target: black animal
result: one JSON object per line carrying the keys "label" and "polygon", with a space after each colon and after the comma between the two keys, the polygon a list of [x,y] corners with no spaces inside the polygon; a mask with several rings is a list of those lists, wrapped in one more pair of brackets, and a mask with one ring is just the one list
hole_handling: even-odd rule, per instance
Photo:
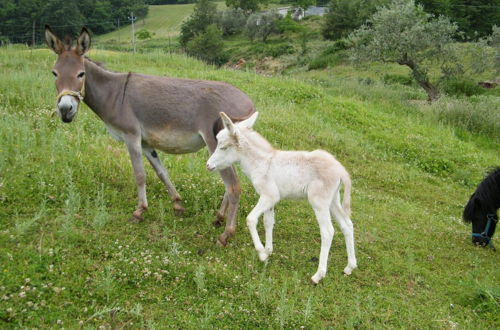
{"label": "black animal", "polygon": [[477,245],[494,247],[491,240],[495,231],[498,220],[497,210],[500,208],[500,167],[496,167],[489,172],[484,179],[478,186],[476,190],[471,196],[467,204],[464,209],[463,216],[464,221],[472,223],[472,243]]}

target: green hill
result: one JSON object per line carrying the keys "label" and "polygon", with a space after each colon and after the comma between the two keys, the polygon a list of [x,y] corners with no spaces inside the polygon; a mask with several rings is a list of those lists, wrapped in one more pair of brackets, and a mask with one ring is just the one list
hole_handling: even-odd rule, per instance
{"label": "green hill", "polygon": [[385,85],[358,79],[300,81],[289,77],[265,77],[249,72],[219,70],[183,56],[162,53],[136,54],[92,50],[88,57],[105,63],[111,70],[230,82],[250,95],[261,114],[255,127],[276,147],[284,149],[324,149],[334,154],[349,170],[353,179],[352,208],[359,268],[349,278],[340,274],[346,263],[345,245],[339,227],[333,241],[327,276],[319,286],[311,286],[308,278],[316,271],[320,236],[313,213],[307,202],[282,202],[276,208],[275,251],[266,265],[258,261],[244,219],[258,198],[247,178],[241,177],[243,188],[237,235],[225,249],[213,244],[221,230],[210,225],[224,190],[220,177],[205,170],[207,150],[188,155],[161,155],[188,210],[183,218],[174,218],[165,189],[148,166],[148,198],[150,205],[143,224],[132,224],[127,221],[137,201],[131,166],[125,146],[113,141],[98,118],[84,105],[74,123],[67,125],[52,115],[56,95],[50,70],[56,57],[47,50],[30,51],[20,47],[4,47],[0,49],[0,216],[0,264],[1,328],[48,327],[237,328],[457,328],[498,328],[500,290],[498,279],[499,254],[470,245],[470,227],[461,222],[461,209],[488,167],[500,164],[499,141],[445,124],[419,110],[418,102],[426,97],[418,90],[403,86]]}
{"label": "green hill", "polygon": [[[194,6],[193,4],[187,4],[183,5],[162,5],[150,6],[147,18],[138,20],[135,25],[136,31],[142,29],[146,29],[155,34],[155,38],[163,38],[174,37],[178,35],[182,21],[191,14]],[[98,36],[95,39],[97,43],[105,42],[113,40],[119,42],[131,42],[132,27],[130,24],[126,26],[110,33]]]}

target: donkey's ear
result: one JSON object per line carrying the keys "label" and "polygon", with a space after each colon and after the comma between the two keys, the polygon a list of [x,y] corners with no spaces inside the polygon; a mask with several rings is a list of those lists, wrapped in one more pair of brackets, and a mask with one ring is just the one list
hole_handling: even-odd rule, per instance
{"label": "donkey's ear", "polygon": [[61,41],[57,36],[55,36],[51,29],[49,25],[45,25],[45,39],[48,46],[57,54],[61,54],[64,49],[63,43]]}
{"label": "donkey's ear", "polygon": [[255,112],[253,115],[243,121],[237,123],[236,125],[239,127],[248,128],[252,128],[254,125],[258,117],[259,112]]}
{"label": "donkey's ear", "polygon": [[225,128],[229,131],[230,135],[236,135],[237,133],[237,129],[236,127],[231,120],[224,112],[220,112],[219,114],[220,114],[224,127]]}
{"label": "donkey's ear", "polygon": [[83,27],[78,38],[77,39],[76,50],[79,55],[83,55],[84,54],[90,49],[91,43],[91,39],[90,34],[87,29],[86,27]]}

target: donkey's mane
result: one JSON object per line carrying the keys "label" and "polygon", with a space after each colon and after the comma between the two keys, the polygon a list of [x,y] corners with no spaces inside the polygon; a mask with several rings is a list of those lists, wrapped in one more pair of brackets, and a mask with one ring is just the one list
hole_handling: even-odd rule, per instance
{"label": "donkey's mane", "polygon": [[496,167],[491,169],[472,195],[465,208],[464,207],[463,217],[466,222],[473,222],[475,219],[475,211],[479,209],[486,214],[491,212],[495,212],[500,206],[500,167]]}
{"label": "donkey's mane", "polygon": [[102,62],[100,62],[93,60],[86,56],[84,56],[85,60],[86,60],[98,66],[99,67],[108,71],[110,71],[110,70],[106,68],[105,64]]}

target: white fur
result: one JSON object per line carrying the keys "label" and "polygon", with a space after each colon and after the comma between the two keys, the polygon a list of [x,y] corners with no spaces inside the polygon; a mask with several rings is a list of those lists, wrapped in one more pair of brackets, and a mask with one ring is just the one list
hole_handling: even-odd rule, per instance
{"label": "white fur", "polygon": [[[325,151],[317,150],[311,152],[301,151],[282,151],[274,149],[261,135],[251,129],[256,120],[258,112],[245,121],[233,124],[225,114],[221,113],[225,129],[217,134],[218,146],[207,162],[207,169],[212,170],[221,170],[236,162],[240,163],[243,171],[249,178],[260,197],[257,204],[247,217],[247,223],[255,247],[261,261],[265,261],[273,251],[272,234],[274,223],[274,206],[283,198],[307,198],[314,210],[320,228],[321,238],[321,247],[318,270],[311,278],[312,282],[316,284],[326,275],[329,252],[334,233],[334,229],[331,222],[331,214],[335,217],[345,237],[348,259],[348,263],[344,270],[345,275],[349,275],[357,266],[354,247],[353,227],[350,217],[350,199],[351,181],[348,173],[342,165],[330,154]],[[259,216],[264,215],[265,236],[266,236],[265,246],[262,245],[256,228]],[[340,204],[340,187],[344,184],[344,202]]]}

